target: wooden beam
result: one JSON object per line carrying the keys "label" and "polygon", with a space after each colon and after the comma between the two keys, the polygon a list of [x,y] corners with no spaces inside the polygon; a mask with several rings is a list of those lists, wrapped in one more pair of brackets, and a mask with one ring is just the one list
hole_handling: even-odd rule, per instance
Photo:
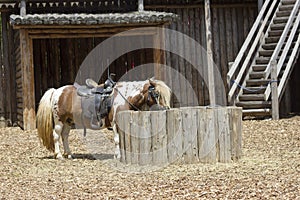
{"label": "wooden beam", "polygon": [[128,23],[120,24],[106,24],[86,25],[67,25],[69,24],[63,25],[57,25],[35,24],[34,25],[30,24],[13,25],[13,28],[16,29],[43,29],[47,30],[58,29],[72,29],[76,30],[83,29],[97,29],[99,30],[105,28],[122,28],[122,27],[126,28],[130,27],[134,28],[149,27],[157,26],[166,25],[170,24],[172,22],[153,22],[149,23],[134,23],[126,24]]}
{"label": "wooden beam", "polygon": [[154,67],[154,74],[155,78],[162,80],[166,79],[165,78],[165,72],[164,68],[161,68],[161,63],[162,65],[166,64],[165,58],[164,51],[163,51],[165,43],[163,30],[162,29],[158,29],[156,34],[153,37],[153,46],[156,47],[158,47],[153,50],[154,51],[153,55]]}
{"label": "wooden beam", "polygon": [[261,10],[264,2],[264,0],[258,0],[258,12]]}
{"label": "wooden beam", "polygon": [[32,46],[32,41],[29,37],[28,31],[26,30],[21,29],[20,32],[20,43],[22,62],[21,60],[22,80],[23,102],[23,114],[24,130],[32,130],[36,128],[35,117],[35,101],[34,80],[33,54],[32,56],[33,49]]}
{"label": "wooden beam", "polygon": [[12,103],[11,99],[10,90],[9,91],[10,85],[10,73],[9,75],[10,67],[10,61],[9,56],[10,58],[9,45],[9,32],[7,24],[8,22],[9,17],[9,13],[1,13],[1,15],[2,21],[1,19],[2,25],[2,34],[3,62],[3,67],[1,66],[4,72],[4,78],[2,87],[5,93],[5,95],[3,98],[4,114],[6,119],[12,119],[11,103]]}
{"label": "wooden beam", "polygon": [[205,20],[206,25],[206,29],[207,51],[207,58],[208,78],[208,84],[210,101],[210,105],[215,106],[216,104],[215,82],[214,77],[214,72],[213,53],[212,36],[211,19],[210,4],[210,0],[205,0],[205,16],[206,22]]}
{"label": "wooden beam", "polygon": [[[147,3],[144,7],[148,10],[155,9],[184,9],[182,8],[189,9],[197,8],[201,8],[205,7],[203,5],[199,3],[200,4],[171,4],[151,5],[147,5]],[[255,3],[248,2],[244,2],[242,3],[229,3],[215,4],[215,3],[210,6],[213,8],[251,8],[257,8],[257,4]]]}
{"label": "wooden beam", "polygon": [[138,0],[138,11],[140,12],[144,11],[144,1],[142,0]]}
{"label": "wooden beam", "polygon": [[26,1],[25,0],[21,0],[20,5],[20,16],[24,17],[26,14]]}
{"label": "wooden beam", "polygon": [[273,60],[271,62],[271,82],[272,100],[272,119],[275,120],[279,120],[279,102],[278,93],[277,70],[277,62]]}

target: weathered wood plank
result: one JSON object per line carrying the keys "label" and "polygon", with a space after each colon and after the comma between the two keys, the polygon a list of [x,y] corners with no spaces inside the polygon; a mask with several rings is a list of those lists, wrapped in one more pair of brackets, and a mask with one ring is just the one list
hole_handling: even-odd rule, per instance
{"label": "weathered wood plank", "polygon": [[230,137],[231,137],[230,133],[229,120],[230,116],[230,112],[228,112],[228,109],[221,108],[217,110],[218,126],[219,129],[218,134],[218,152],[219,156],[218,157],[218,161],[224,163],[230,163],[231,161],[231,154],[230,149],[231,151],[230,141]]}
{"label": "weathered wood plank", "polygon": [[181,111],[178,109],[174,109],[167,111],[167,135],[167,139],[168,149],[167,147],[168,161],[170,163],[174,163],[172,162],[180,163],[183,154],[182,141],[183,140],[182,133],[182,118]]}
{"label": "weathered wood plank", "polygon": [[241,117],[242,109],[240,108],[233,107],[229,107],[230,116],[232,116],[229,119],[229,123],[231,136],[230,140],[231,152],[231,159],[234,161],[238,160],[242,155],[242,134],[241,136],[242,130],[242,122]]}
{"label": "weathered wood plank", "polygon": [[24,30],[20,30],[20,42],[22,58],[22,67],[23,73],[22,77],[23,97],[23,101],[24,109],[23,113],[24,127],[25,130],[31,130],[36,128],[35,115],[35,102],[34,81],[34,73],[32,51],[32,41],[29,37],[28,34],[29,33]]}
{"label": "weathered wood plank", "polygon": [[[132,117],[132,113],[130,112],[125,112],[121,114],[124,115],[123,119],[127,119],[126,120],[123,127],[122,128],[124,131],[125,132],[124,137],[124,143],[125,159],[127,164],[130,164],[131,162],[131,129]],[[122,156],[122,152],[121,150],[121,154]],[[121,126],[123,124],[122,122]]]}
{"label": "weathered wood plank", "polygon": [[200,124],[200,141],[202,141],[202,143],[201,148],[199,153],[200,161],[201,162],[208,163],[212,163],[216,162],[216,157],[217,153],[216,144],[217,143],[216,138],[215,131],[217,127],[216,126],[216,118],[214,110],[210,108],[209,108],[198,111],[200,112],[199,118],[200,118],[203,125],[201,126]]}
{"label": "weathered wood plank", "polygon": [[189,108],[183,108],[181,109],[182,117],[182,124],[183,150],[183,158],[185,163],[193,163],[198,162],[198,156],[197,127],[197,111],[198,110],[187,107]]}
{"label": "weathered wood plank", "polygon": [[138,164],[139,158],[139,150],[140,144],[139,146],[140,140],[139,136],[140,132],[140,127],[138,123],[139,123],[139,111],[137,112],[132,112],[131,116],[130,133],[130,143],[131,163],[134,164]]}
{"label": "weathered wood plank", "polygon": [[168,162],[167,155],[167,145],[166,126],[166,111],[155,111],[151,112],[151,120],[152,140],[153,160],[153,165],[162,165]]}
{"label": "weathered wood plank", "polygon": [[[118,122],[120,127],[124,126],[120,134],[120,145],[122,157],[120,161],[129,164],[147,165],[164,166],[171,163],[195,163],[199,162],[208,163],[222,162],[227,163],[238,160],[242,154],[241,148],[242,142],[241,134],[242,128],[242,109],[235,107],[190,107],[188,108],[173,109],[166,111],[156,111],[140,112],[126,111],[118,114],[123,116],[117,118]],[[127,122],[119,122],[119,120],[123,120]]]}
{"label": "weathered wood plank", "polygon": [[152,156],[153,152],[151,152],[152,148],[152,144],[151,146],[152,140],[151,130],[150,121],[150,112],[141,113],[139,115],[139,119],[138,123],[140,132],[139,139],[140,137],[139,148],[139,164],[142,165],[150,165],[152,161]]}

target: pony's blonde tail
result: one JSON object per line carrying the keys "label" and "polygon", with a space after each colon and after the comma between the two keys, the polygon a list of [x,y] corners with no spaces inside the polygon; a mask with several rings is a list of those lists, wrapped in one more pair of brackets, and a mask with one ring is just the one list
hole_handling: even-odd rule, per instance
{"label": "pony's blonde tail", "polygon": [[40,101],[37,113],[37,118],[36,116],[37,123],[37,127],[38,135],[41,141],[46,148],[50,151],[54,152],[54,148],[53,129],[53,122],[52,103],[52,97],[55,90],[54,88],[51,88],[43,95]]}

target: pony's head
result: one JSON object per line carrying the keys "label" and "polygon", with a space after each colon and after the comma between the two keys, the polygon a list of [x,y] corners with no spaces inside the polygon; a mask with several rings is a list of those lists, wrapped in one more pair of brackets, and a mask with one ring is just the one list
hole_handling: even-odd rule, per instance
{"label": "pony's head", "polygon": [[155,80],[152,78],[153,79],[149,79],[149,83],[148,90],[146,97],[147,99],[147,103],[150,108],[150,110],[155,110],[170,109],[171,95],[171,90],[164,82],[159,80]]}

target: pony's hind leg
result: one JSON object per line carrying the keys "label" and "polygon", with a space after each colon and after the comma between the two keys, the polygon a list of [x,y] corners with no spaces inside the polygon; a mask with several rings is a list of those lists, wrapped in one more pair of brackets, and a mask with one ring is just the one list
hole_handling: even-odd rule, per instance
{"label": "pony's hind leg", "polygon": [[114,158],[116,159],[120,159],[121,156],[119,144],[119,135],[117,130],[117,126],[115,123],[113,126],[113,131],[115,135],[114,134],[115,148],[115,153]]}
{"label": "pony's hind leg", "polygon": [[68,125],[64,125],[62,132],[62,139],[64,150],[64,154],[68,159],[72,159],[72,155],[71,151],[69,147],[69,141],[68,143],[69,134],[71,127]]}
{"label": "pony's hind leg", "polygon": [[53,132],[54,145],[55,149],[55,157],[58,159],[63,159],[63,157],[60,151],[59,142],[60,137],[62,132],[63,126],[64,125],[60,122],[58,122],[57,124],[56,122]]}

